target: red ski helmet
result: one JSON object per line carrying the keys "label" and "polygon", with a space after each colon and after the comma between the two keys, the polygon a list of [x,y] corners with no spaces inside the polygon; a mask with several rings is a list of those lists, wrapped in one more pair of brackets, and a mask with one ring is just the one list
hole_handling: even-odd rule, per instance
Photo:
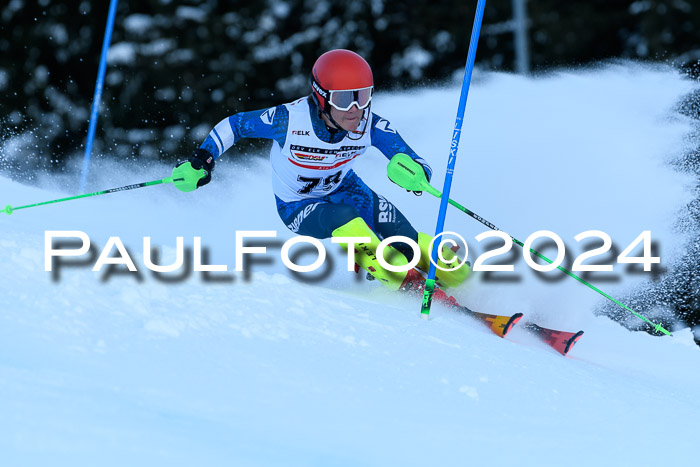
{"label": "red ski helmet", "polygon": [[[355,104],[361,109],[366,108],[370,103],[373,91],[373,74],[370,66],[361,56],[349,50],[337,49],[322,54],[316,61],[312,70],[312,96],[321,111],[330,114],[331,105],[340,110],[348,110]],[[351,91],[349,92],[336,92],[338,91]]]}

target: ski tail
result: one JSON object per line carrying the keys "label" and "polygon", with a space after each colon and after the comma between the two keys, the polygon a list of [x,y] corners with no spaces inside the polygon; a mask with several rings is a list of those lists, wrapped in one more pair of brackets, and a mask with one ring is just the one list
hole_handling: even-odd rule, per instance
{"label": "ski tail", "polygon": [[[469,308],[458,303],[456,299],[445,292],[442,287],[436,284],[432,298],[435,302],[460,311],[484,323],[496,334],[501,337],[505,337],[512,328],[522,317],[523,313],[516,313],[512,315],[497,315],[482,313],[474,311]],[[409,271],[400,288],[401,292],[419,295],[423,293],[425,284],[425,279],[419,270],[414,269]]]}
{"label": "ski tail", "polygon": [[583,335],[584,331],[573,332],[561,331],[542,327],[531,322],[525,323],[525,328],[563,355],[566,356]]}
{"label": "ski tail", "polygon": [[483,322],[497,335],[500,337],[505,337],[515,325],[523,317],[523,313],[516,313],[510,316],[502,315],[496,315],[477,312],[461,305],[460,310],[473,317]]}

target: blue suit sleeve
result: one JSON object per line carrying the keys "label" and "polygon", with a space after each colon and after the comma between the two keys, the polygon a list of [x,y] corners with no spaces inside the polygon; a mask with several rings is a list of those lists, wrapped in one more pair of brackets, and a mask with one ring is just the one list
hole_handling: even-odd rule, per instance
{"label": "blue suit sleeve", "polygon": [[241,139],[246,138],[262,138],[276,141],[280,146],[284,146],[288,127],[289,116],[288,109],[283,105],[267,109],[237,113],[219,122],[211,131],[200,147],[210,153],[216,159],[228,149]]}
{"label": "blue suit sleeve", "polygon": [[389,121],[373,113],[372,115],[371,140],[372,145],[382,152],[390,161],[396,153],[403,153],[408,155],[414,160],[423,166],[428,181],[430,181],[432,174],[432,170],[425,160],[418,156],[415,152],[403,139]]}

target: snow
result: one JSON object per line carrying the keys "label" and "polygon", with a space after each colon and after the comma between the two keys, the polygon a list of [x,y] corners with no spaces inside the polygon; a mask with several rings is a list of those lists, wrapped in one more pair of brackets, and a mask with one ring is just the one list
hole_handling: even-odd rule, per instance
{"label": "snow", "polygon": [[108,53],[108,63],[111,65],[115,65],[132,63],[135,59],[136,55],[136,44],[125,42],[121,42],[110,46]]}
{"label": "snow", "polygon": [[[434,304],[430,320],[419,319],[419,299],[393,294],[344,270],[345,256],[324,240],[334,267],[298,278],[280,260],[281,243],[292,237],[276,216],[266,160],[237,159],[235,147],[220,160],[211,185],[186,195],[169,186],[158,186],[16,211],[10,216],[0,213],[0,435],[3,465],[244,465],[248,466],[343,465],[693,465],[696,421],[700,415],[700,352],[687,327],[666,338],[630,331],[593,311],[606,299],[569,278],[547,283],[530,272],[522,259],[515,263],[515,281],[494,283],[476,275],[454,295],[468,306],[486,312],[521,312],[543,324],[586,332],[566,359],[518,327],[502,340],[479,323]],[[525,78],[506,74],[476,73],[470,94],[451,197],[521,240],[540,228],[556,232],[577,255],[581,252],[572,236],[589,229],[602,229],[622,249],[643,230],[651,230],[667,266],[687,241],[672,226],[682,206],[692,198],[693,177],[672,170],[667,163],[692,145],[692,122],[672,112],[681,98],[697,87],[670,70],[629,64]],[[378,92],[372,109],[386,118],[435,169],[433,185],[441,189],[460,86],[396,94]],[[386,179],[382,155],[368,152],[356,169],[373,188],[391,199],[422,231],[434,232],[438,200],[405,193]],[[146,236],[160,253],[159,265],[175,261],[177,237],[184,237],[185,259],[192,260],[194,237],[201,237],[206,265],[226,265],[227,272],[155,274],[143,265],[143,241]],[[31,187],[0,178],[0,205],[18,206],[73,195],[77,181],[53,177]],[[94,251],[50,272],[44,271],[45,231],[80,231],[88,234]],[[137,170],[96,159],[89,192],[168,176],[171,168],[154,162]],[[235,232],[275,230],[278,238],[263,240],[269,253],[257,256],[246,272],[236,272]],[[110,237],[120,237],[139,273],[120,268],[91,271]],[[473,238],[487,228],[452,208],[445,226],[468,238],[471,260],[484,249]],[[613,296],[649,282],[649,275],[634,275],[615,264],[615,281],[594,282]],[[316,256],[302,253],[297,262],[310,265]]]}
{"label": "snow", "polygon": [[153,26],[153,19],[149,15],[141,14],[131,14],[125,18],[124,23],[124,27],[126,31],[131,34],[140,35],[145,35]]}
{"label": "snow", "polygon": [[208,13],[206,9],[195,7],[181,6],[177,8],[177,16],[186,19],[194,21],[200,23],[204,23]]}

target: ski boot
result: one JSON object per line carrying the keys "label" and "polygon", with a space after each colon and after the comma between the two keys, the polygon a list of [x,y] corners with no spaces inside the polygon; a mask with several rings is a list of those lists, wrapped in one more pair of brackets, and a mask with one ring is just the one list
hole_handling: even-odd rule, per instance
{"label": "ski boot", "polygon": [[[459,258],[455,251],[444,245],[442,251],[442,257],[447,261],[458,259],[453,263],[447,264],[438,258],[437,266],[441,266],[436,270],[436,282],[445,288],[453,288],[458,286],[464,282],[470,272],[470,267],[468,262],[460,267],[460,263]],[[429,248],[432,237],[419,231],[418,236],[418,245],[421,251],[420,260],[417,265],[417,268],[427,273],[430,267],[430,253]],[[444,270],[439,268],[447,269],[448,270]]]}

